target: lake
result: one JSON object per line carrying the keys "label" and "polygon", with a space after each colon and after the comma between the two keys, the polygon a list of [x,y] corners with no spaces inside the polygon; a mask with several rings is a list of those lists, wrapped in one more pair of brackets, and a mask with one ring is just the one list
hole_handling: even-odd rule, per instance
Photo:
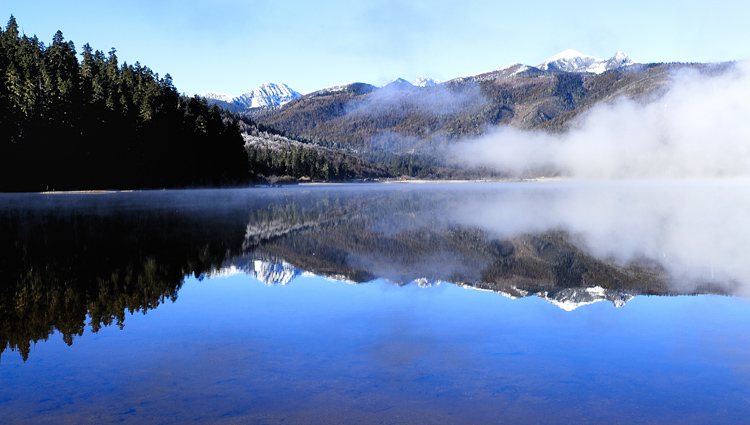
{"label": "lake", "polygon": [[407,424],[452,423],[745,423],[750,416],[750,264],[746,254],[750,241],[750,182],[742,180],[704,181],[562,182],[300,185],[295,187],[84,194],[0,194],[0,380],[0,414],[3,423],[368,423]]}

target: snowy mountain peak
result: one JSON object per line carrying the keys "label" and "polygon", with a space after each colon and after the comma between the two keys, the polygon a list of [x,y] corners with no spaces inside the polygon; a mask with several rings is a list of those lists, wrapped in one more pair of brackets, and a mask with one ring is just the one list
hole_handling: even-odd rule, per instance
{"label": "snowy mountain peak", "polygon": [[609,70],[631,65],[636,63],[624,53],[619,51],[611,59],[602,59],[594,56],[586,55],[572,49],[568,49],[553,56],[546,61],[538,65],[537,68],[544,70],[570,72],[587,72],[599,74]]}
{"label": "snowy mountain peak", "polygon": [[428,87],[435,86],[441,83],[439,80],[428,77],[420,76],[413,82],[411,84],[418,87]]}
{"label": "snowy mountain peak", "polygon": [[293,90],[287,85],[283,83],[264,83],[258,87],[241,95],[235,96],[219,93],[207,91],[198,95],[209,101],[209,103],[221,103],[234,109],[244,110],[245,109],[272,106],[279,106],[302,96],[302,94]]}
{"label": "snowy mountain peak", "polygon": [[264,83],[258,87],[237,97],[238,101],[248,105],[247,108],[252,108],[268,106],[275,106],[282,105],[290,101],[302,96],[302,94],[295,91],[283,83]]}
{"label": "snowy mountain peak", "polygon": [[608,69],[614,69],[619,67],[623,67],[632,65],[637,63],[635,61],[622,51],[617,51],[614,56],[607,61]]}

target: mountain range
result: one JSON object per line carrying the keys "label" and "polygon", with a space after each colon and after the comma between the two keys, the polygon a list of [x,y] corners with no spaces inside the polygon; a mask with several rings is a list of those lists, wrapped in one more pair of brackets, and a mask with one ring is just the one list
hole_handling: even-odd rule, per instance
{"label": "mountain range", "polygon": [[[265,84],[245,95],[235,97],[204,92],[206,100],[242,114],[264,129],[270,129],[291,140],[341,151],[382,167],[391,175],[444,179],[518,177],[499,170],[470,174],[444,155],[453,143],[483,135],[499,126],[561,134],[575,126],[579,118],[593,107],[626,98],[638,103],[648,103],[661,97],[672,85],[681,70],[716,75],[732,68],[733,62],[710,64],[659,63],[640,64],[621,51],[606,59],[583,54],[573,50],[566,50],[534,66],[518,63],[512,63],[493,70],[459,77],[443,82],[426,77],[410,82],[402,78],[397,78],[379,87],[363,82],[354,82],[326,87],[303,95],[282,84]],[[279,145],[276,150],[280,152],[291,150]]]}
{"label": "mountain range", "polygon": [[[535,69],[553,71],[601,74],[606,71],[635,64],[637,63],[623,52],[617,52],[611,59],[605,59],[583,54],[572,49],[568,49],[552,57],[535,67],[514,63],[490,72],[511,70],[509,76]],[[241,95],[232,95],[208,91],[202,92],[199,96],[204,98],[211,104],[217,104],[227,109],[238,111],[268,107],[281,106],[304,95],[292,89],[284,83],[265,83]],[[379,88],[404,89],[415,87],[431,87],[441,84],[441,81],[430,77],[421,76],[411,82],[397,77]],[[349,86],[345,84],[322,89],[314,92],[331,91]],[[470,76],[457,77],[453,80],[460,80],[487,73],[481,73]]]}
{"label": "mountain range", "polygon": [[571,49],[567,49],[535,67],[541,70],[549,70],[567,72],[586,72],[598,74],[615,69],[636,64],[636,62],[629,57],[624,52],[619,51],[609,59],[605,60],[597,57],[586,55]]}

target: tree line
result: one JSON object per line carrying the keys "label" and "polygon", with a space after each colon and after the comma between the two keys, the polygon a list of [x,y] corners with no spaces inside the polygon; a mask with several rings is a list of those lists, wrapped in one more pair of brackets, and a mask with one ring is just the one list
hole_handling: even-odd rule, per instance
{"label": "tree line", "polygon": [[169,74],[162,76],[137,62],[133,65],[119,62],[114,47],[107,54],[86,44],[78,54],[74,42],[65,40],[59,30],[48,47],[35,36],[20,35],[16,19],[12,15],[5,29],[0,29],[0,173],[0,191],[32,191],[76,189],[120,188],[125,189],[223,185],[244,183],[249,178],[247,158],[243,141],[235,121],[226,119],[218,107],[210,107],[201,98],[181,96],[176,89]]}

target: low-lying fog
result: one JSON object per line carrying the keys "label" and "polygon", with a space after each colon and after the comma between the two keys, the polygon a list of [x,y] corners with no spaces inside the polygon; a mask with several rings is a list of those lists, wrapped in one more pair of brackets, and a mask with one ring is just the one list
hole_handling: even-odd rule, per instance
{"label": "low-lying fog", "polygon": [[528,132],[505,127],[498,128],[482,137],[454,145],[453,155],[469,164],[495,167],[515,173],[533,173],[539,170],[553,170],[567,176],[580,179],[716,178],[727,177],[750,177],[750,73],[750,62],[744,61],[715,76],[702,75],[694,71],[680,71],[674,77],[674,83],[663,96],[648,104],[639,103],[626,98],[596,106],[583,115],[570,131],[561,136],[542,132]]}

